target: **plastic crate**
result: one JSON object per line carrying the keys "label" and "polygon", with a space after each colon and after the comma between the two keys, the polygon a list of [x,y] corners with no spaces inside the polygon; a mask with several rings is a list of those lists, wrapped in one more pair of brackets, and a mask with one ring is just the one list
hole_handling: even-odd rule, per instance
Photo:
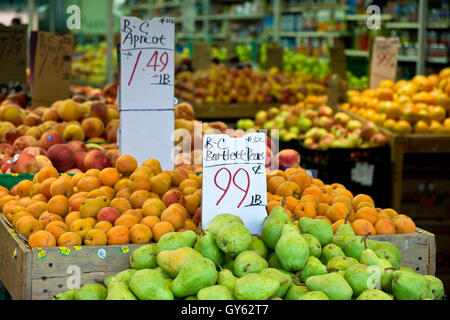
{"label": "plastic crate", "polygon": [[325,182],[326,184],[339,183],[343,185],[355,195],[361,193],[367,194],[374,199],[376,207],[384,208],[389,207],[391,203],[390,194],[391,172],[390,159],[390,147],[372,148],[360,148],[317,150],[306,147],[303,143],[297,141],[296,146],[290,145],[301,154],[301,167],[305,169],[316,169],[318,178]]}
{"label": "plastic crate", "polygon": [[34,176],[34,174],[19,174],[15,173],[13,174],[0,174],[0,185],[8,189],[9,190],[18,183],[23,180],[33,180]]}

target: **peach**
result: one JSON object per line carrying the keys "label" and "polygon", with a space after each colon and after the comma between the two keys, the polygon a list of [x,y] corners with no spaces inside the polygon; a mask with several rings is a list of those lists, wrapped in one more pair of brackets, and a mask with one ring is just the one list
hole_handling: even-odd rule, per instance
{"label": "peach", "polygon": [[45,227],[45,231],[47,231],[53,234],[56,240],[58,240],[58,239],[63,233],[68,232],[68,227],[64,222],[60,221],[52,221]]}
{"label": "peach", "polygon": [[69,229],[70,231],[75,233],[79,235],[81,239],[84,239],[85,235],[89,232],[88,231],[92,229],[92,225],[90,221],[86,219],[78,219],[74,221],[73,221]]}
{"label": "peach", "polygon": [[63,217],[68,214],[70,208],[69,207],[68,199],[63,195],[55,195],[49,199],[47,206],[47,211],[61,216],[62,217]]}
{"label": "peach", "polygon": [[96,169],[101,170],[107,167],[111,167],[111,162],[109,158],[105,155],[105,153],[99,150],[93,150],[89,151],[85,156],[84,161],[84,168],[87,170],[92,169]]}
{"label": "peach", "polygon": [[184,206],[185,202],[185,199],[182,193],[183,192],[181,192],[177,190],[169,190],[162,196],[162,200],[166,207],[173,203],[179,203]]}
{"label": "peach", "polygon": [[79,211],[72,211],[65,216],[65,220],[64,220],[67,226],[70,227],[71,224],[76,220],[81,219],[81,215],[80,215]]}
{"label": "peach", "polygon": [[56,106],[56,110],[59,118],[66,121],[77,120],[81,117],[82,113],[82,109],[79,103],[78,103],[72,99],[67,99],[62,101]]}
{"label": "peach", "polygon": [[149,198],[151,199],[148,199],[143,203],[142,208],[144,216],[156,216],[160,217],[162,213],[167,207],[160,199],[153,198]]}
{"label": "peach", "polygon": [[84,165],[84,160],[87,154],[87,152],[83,151],[79,151],[75,153],[75,167],[82,171],[85,171],[86,169]]}
{"label": "peach", "polygon": [[63,134],[63,138],[67,141],[84,141],[85,137],[85,135],[84,131],[81,127],[81,126],[74,124],[70,124],[64,129]]}
{"label": "peach", "polygon": [[151,191],[161,196],[169,190],[170,186],[170,181],[168,181],[162,173],[160,173],[155,176],[151,177]]}
{"label": "peach", "polygon": [[279,168],[283,170],[287,168],[288,167],[292,167],[296,168],[299,167],[300,163],[300,155],[296,150],[290,149],[285,149],[281,151],[275,157],[278,164]]}
{"label": "peach", "polygon": [[130,229],[130,234],[131,242],[134,243],[149,243],[151,240],[153,235],[151,230],[147,225],[143,224],[134,224]]}
{"label": "peach", "polygon": [[27,174],[35,173],[38,171],[37,162],[35,157],[34,156],[27,153],[22,153],[15,159],[13,158],[10,168],[12,173],[29,173]]}
{"label": "peach", "polygon": [[94,229],[89,230],[86,234],[84,240],[84,244],[89,246],[90,245],[95,245],[99,246],[108,244],[107,243],[107,238],[106,234],[103,230],[94,228]]}
{"label": "peach", "polygon": [[110,245],[116,245],[125,244],[130,242],[130,235],[129,228],[123,225],[118,225],[113,227],[107,231],[107,243]]}
{"label": "peach", "polygon": [[39,143],[39,144],[43,149],[47,150],[52,146],[56,144],[64,144],[64,139],[62,135],[55,131],[51,130],[51,131],[44,132],[40,138]]}
{"label": "peach", "polygon": [[87,146],[81,141],[73,140],[74,141],[69,141],[67,144],[72,150],[75,154],[82,151],[84,152],[88,152],[89,151]]}
{"label": "peach", "polygon": [[44,230],[40,230],[36,232],[32,234],[31,234],[28,240],[28,244],[31,248],[50,247],[56,246],[56,240],[54,236],[50,233]]}
{"label": "peach", "polygon": [[113,223],[112,225],[111,222],[104,220],[100,221],[99,221],[94,225],[94,229],[98,229],[102,230],[106,233],[107,231],[113,227]]}
{"label": "peach", "polygon": [[99,119],[94,117],[88,117],[81,122],[81,126],[85,133],[86,137],[86,138],[90,138],[99,137],[101,136],[104,130],[104,126],[103,122]]}
{"label": "peach", "polygon": [[114,225],[115,220],[120,217],[120,212],[115,209],[116,208],[110,207],[105,207],[101,209],[100,210],[97,214],[97,220],[100,221],[107,221]]}
{"label": "peach", "polygon": [[64,172],[72,168],[75,163],[75,155],[70,147],[64,144],[56,144],[51,146],[48,150],[47,154],[48,158],[52,161],[54,167],[60,172]]}

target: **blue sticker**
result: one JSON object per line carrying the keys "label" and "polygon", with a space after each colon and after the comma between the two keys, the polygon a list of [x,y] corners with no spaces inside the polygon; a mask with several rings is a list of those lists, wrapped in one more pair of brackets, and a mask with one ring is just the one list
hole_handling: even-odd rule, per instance
{"label": "blue sticker", "polygon": [[48,136],[46,139],[48,141],[50,141],[54,138],[52,136]]}
{"label": "blue sticker", "polygon": [[98,252],[98,256],[102,259],[104,259],[106,256],[106,251],[102,248],[103,249],[99,249]]}

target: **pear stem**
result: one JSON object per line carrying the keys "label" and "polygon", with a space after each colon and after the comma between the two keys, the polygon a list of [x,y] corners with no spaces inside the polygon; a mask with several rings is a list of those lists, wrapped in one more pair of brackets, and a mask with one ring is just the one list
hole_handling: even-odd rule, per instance
{"label": "pear stem", "polygon": [[344,222],[344,224],[347,224],[348,219],[351,213],[350,211],[346,216]]}
{"label": "pear stem", "polygon": [[365,249],[367,249],[367,238],[370,234],[371,236],[371,232],[370,232],[364,236],[363,239]]}
{"label": "pear stem", "polygon": [[257,238],[261,239],[261,235],[257,234],[252,234],[252,236],[256,236]]}
{"label": "pear stem", "polygon": [[300,282],[299,282],[295,280],[293,280],[293,283],[298,286],[304,286],[307,284]]}
{"label": "pear stem", "polygon": [[302,272],[299,272],[291,276],[291,279],[293,279],[299,276],[301,276]]}
{"label": "pear stem", "polygon": [[105,284],[104,281],[104,280],[95,279],[95,283],[96,282],[100,284],[104,284],[103,285]]}
{"label": "pear stem", "polygon": [[221,272],[222,270],[223,272],[223,269],[219,263],[218,266]]}
{"label": "pear stem", "polygon": [[388,267],[384,269],[385,271],[388,270],[397,270],[397,268],[393,267]]}
{"label": "pear stem", "polygon": [[327,272],[330,273],[339,271],[339,269],[335,268],[327,268]]}
{"label": "pear stem", "polygon": [[281,203],[281,207],[284,207],[285,204],[287,200],[288,199],[284,198],[283,199]]}

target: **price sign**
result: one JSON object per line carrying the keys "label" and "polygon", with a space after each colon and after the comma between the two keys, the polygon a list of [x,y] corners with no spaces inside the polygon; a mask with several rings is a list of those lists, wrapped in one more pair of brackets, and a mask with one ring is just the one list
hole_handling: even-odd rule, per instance
{"label": "price sign", "polygon": [[120,111],[119,145],[121,154],[132,154],[140,164],[148,158],[154,158],[159,160],[163,169],[173,169],[173,161],[172,157],[173,145],[171,138],[174,130],[174,41],[175,35],[174,18],[159,17],[148,21],[133,17],[121,17],[120,71],[120,82],[118,98]]}
{"label": "price sign", "polygon": [[208,69],[211,64],[211,47],[209,43],[208,42],[196,41],[193,45],[193,66],[195,70],[201,70]]}
{"label": "price sign", "polygon": [[397,66],[397,62],[399,39],[396,37],[387,38],[381,37],[375,37],[373,44],[372,51],[370,71],[370,86],[372,90],[378,88],[380,82],[387,79],[395,81],[396,76]]}
{"label": "price sign", "polygon": [[263,218],[267,216],[266,209],[267,199],[265,161],[266,153],[266,137],[264,133],[249,133],[238,138],[229,137],[227,134],[205,135],[203,139],[203,175],[202,208],[202,228],[206,227],[217,214],[228,213],[241,217],[245,225],[251,232],[261,234]]}
{"label": "price sign", "polygon": [[347,68],[345,52],[345,46],[342,39],[339,39],[339,38],[335,40],[335,44],[334,46],[330,48],[330,62],[329,66],[333,73],[337,74],[341,79],[346,80],[347,78]]}
{"label": "price sign", "polygon": [[0,81],[5,81],[16,80],[26,82],[26,75],[27,57],[26,53],[27,47],[27,26],[23,25],[10,27],[0,27]]}
{"label": "price sign", "polygon": [[63,35],[59,36],[49,32],[38,31],[32,32],[30,40],[30,78],[32,94],[32,107],[43,105],[50,106],[54,101],[70,98],[70,85],[71,63],[74,47],[74,39],[72,35]]}
{"label": "price sign", "polygon": [[283,70],[284,64],[284,51],[282,47],[278,47],[277,45],[272,45],[274,46],[268,46],[266,50],[267,50],[266,55],[266,70],[268,70],[273,67],[275,67],[279,70]]}

